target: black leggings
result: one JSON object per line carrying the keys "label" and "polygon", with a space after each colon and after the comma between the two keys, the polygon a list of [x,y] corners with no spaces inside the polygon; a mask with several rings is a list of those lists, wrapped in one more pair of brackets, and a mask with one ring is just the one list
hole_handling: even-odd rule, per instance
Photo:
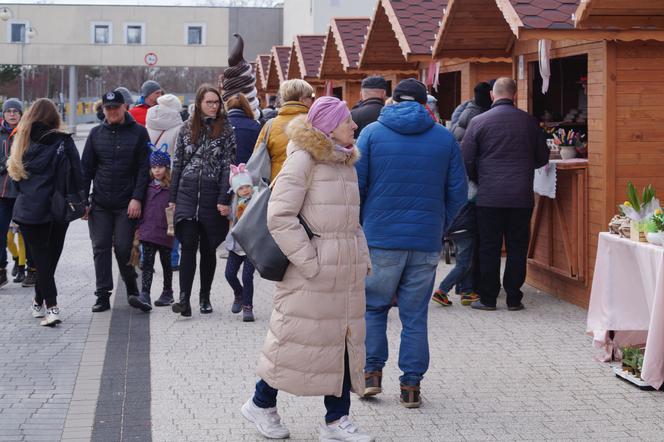
{"label": "black leggings", "polygon": [[172,249],[168,247],[148,242],[141,241],[143,249],[142,291],[149,294],[150,292],[153,279],[154,269],[154,265],[157,252],[159,253],[160,260],[163,272],[163,291],[172,291],[172,276],[171,257]]}
{"label": "black leggings", "polygon": [[177,223],[176,228],[176,236],[181,245],[181,253],[179,277],[180,288],[180,292],[190,295],[196,270],[196,255],[200,245],[200,285],[201,294],[209,294],[210,292],[216,268],[216,259],[215,252],[216,248],[211,243],[205,230],[203,224],[195,220],[184,220]]}
{"label": "black leggings", "polygon": [[47,223],[37,225],[25,224],[21,224],[20,228],[23,235],[27,248],[31,253],[37,273],[37,281],[35,287],[35,302],[41,305],[45,300],[47,308],[49,308],[57,305],[57,290],[54,277],[58,262],[62,252],[68,224]]}

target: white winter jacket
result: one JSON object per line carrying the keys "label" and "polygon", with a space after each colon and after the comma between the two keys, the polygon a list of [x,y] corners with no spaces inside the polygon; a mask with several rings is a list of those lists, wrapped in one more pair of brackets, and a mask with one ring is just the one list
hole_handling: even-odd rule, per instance
{"label": "white winter jacket", "polygon": [[152,145],[153,144],[160,149],[165,143],[169,154],[173,158],[174,151],[178,133],[183,123],[180,113],[171,108],[159,104],[150,108],[147,113],[146,121],[146,125]]}

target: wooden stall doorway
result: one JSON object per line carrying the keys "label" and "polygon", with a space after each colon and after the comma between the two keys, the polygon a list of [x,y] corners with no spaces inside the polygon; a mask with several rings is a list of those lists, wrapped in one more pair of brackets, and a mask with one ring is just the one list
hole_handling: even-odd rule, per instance
{"label": "wooden stall doorway", "polygon": [[450,120],[454,110],[461,102],[461,72],[459,71],[450,72],[439,74],[439,82],[438,89],[433,91],[433,94],[438,101],[438,109],[441,119],[445,121]]}
{"label": "wooden stall doorway", "polygon": [[532,83],[529,89],[531,91],[530,112],[548,127],[562,127],[569,128],[578,127],[585,130],[588,118],[587,80],[588,76],[588,54],[552,59],[550,63],[550,79],[548,91],[545,95],[542,91],[543,82],[538,62],[531,62],[530,66]]}
{"label": "wooden stall doorway", "polygon": [[[556,183],[555,198],[537,195],[532,221],[531,238],[528,253],[529,273],[532,269],[544,271],[536,276],[537,282],[546,287],[564,287],[552,281],[556,276],[567,283],[583,287],[587,277],[587,161],[561,161],[556,167]],[[561,129],[587,135],[588,107],[587,92],[588,54],[568,56],[550,60],[550,80],[548,92],[542,93],[542,80],[538,61],[529,62],[529,73],[529,110],[539,121],[548,138],[552,138],[551,132]]]}

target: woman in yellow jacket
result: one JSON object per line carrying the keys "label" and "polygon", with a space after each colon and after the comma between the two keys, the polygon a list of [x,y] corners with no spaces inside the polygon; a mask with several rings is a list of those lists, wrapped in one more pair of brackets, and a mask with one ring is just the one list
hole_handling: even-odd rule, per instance
{"label": "woman in yellow jacket", "polygon": [[[314,90],[312,86],[304,80],[298,79],[284,81],[279,88],[279,95],[283,104],[279,109],[277,117],[274,118],[267,142],[267,147],[271,161],[271,180],[274,179],[281,169],[286,158],[286,150],[289,140],[285,132],[285,129],[289,122],[298,115],[307,114],[314,99]],[[265,125],[259,135],[254,149],[259,148],[265,137],[266,129],[267,125]]]}

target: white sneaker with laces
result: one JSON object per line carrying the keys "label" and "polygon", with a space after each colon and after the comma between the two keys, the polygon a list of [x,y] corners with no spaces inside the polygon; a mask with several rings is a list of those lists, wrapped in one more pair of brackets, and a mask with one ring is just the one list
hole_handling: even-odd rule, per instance
{"label": "white sneaker with laces", "polygon": [[347,416],[343,416],[338,422],[328,425],[321,425],[320,430],[320,441],[323,442],[339,441],[356,442],[374,442],[375,438],[368,434],[361,432],[358,427],[353,424]]}
{"label": "white sneaker with laces", "polygon": [[62,322],[60,319],[59,314],[60,312],[58,306],[46,309],[46,315],[45,319],[41,321],[40,325],[44,326],[48,326],[52,327]]}
{"label": "white sneaker with laces", "polygon": [[35,318],[41,318],[45,317],[46,313],[46,309],[43,304],[38,304],[33,300],[31,309],[32,315]]}
{"label": "white sneaker with laces", "polygon": [[255,405],[251,397],[242,407],[241,410],[243,416],[255,425],[260,434],[269,439],[284,439],[289,437],[290,433],[287,427],[282,423],[276,407],[268,408],[261,408]]}

